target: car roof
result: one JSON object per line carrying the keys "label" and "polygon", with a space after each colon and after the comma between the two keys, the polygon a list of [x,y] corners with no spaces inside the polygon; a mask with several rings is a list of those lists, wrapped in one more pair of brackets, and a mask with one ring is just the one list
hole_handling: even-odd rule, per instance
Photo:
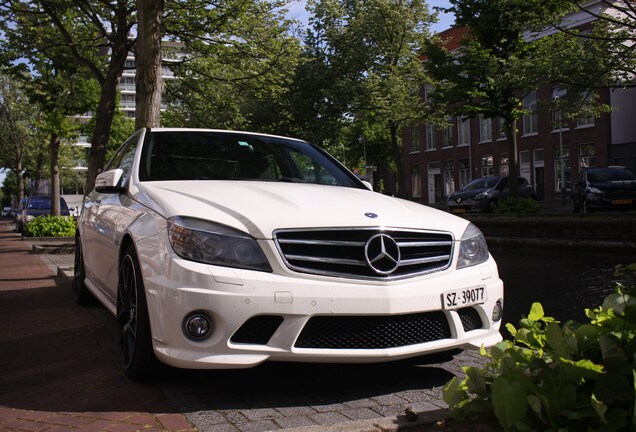
{"label": "car roof", "polygon": [[304,140],[287,136],[277,135],[271,134],[237,130],[217,129],[193,128],[163,128],[147,128],[147,131],[154,133],[169,132],[191,132],[212,133],[235,134],[241,134],[257,136],[263,136],[280,139],[293,140],[301,142],[307,142]]}

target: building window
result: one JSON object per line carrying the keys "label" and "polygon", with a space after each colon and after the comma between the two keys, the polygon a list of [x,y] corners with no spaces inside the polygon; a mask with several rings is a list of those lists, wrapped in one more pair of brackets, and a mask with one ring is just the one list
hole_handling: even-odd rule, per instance
{"label": "building window", "polygon": [[447,119],[448,123],[444,128],[442,132],[442,147],[452,147],[453,135],[453,131],[454,127],[452,122],[451,118]]}
{"label": "building window", "polygon": [[538,133],[538,126],[537,103],[536,93],[537,92],[533,91],[523,98],[522,106],[524,111],[527,112],[523,116],[523,135],[535,134]]}
{"label": "building window", "polygon": [[479,116],[479,125],[480,139],[480,143],[487,142],[492,142],[492,122],[490,118],[484,118],[482,113]]}
{"label": "building window", "polygon": [[[592,127],[595,125],[595,119],[592,115],[588,117],[584,117],[577,119],[577,128]],[[589,92],[588,94],[582,96],[586,103],[591,103],[592,96]]]}
{"label": "building window", "polygon": [[413,165],[411,168],[411,176],[412,198],[421,198],[421,174],[419,165]]}
{"label": "building window", "polygon": [[579,170],[590,167],[594,166],[596,163],[596,153],[594,144],[583,144],[578,147]]}
{"label": "building window", "polygon": [[498,121],[498,133],[497,138],[500,140],[506,139],[506,133],[505,120],[499,116]]}
{"label": "building window", "polygon": [[[564,186],[566,190],[570,187],[571,171],[570,157],[569,146],[563,146],[563,154],[561,158],[561,154],[560,147],[556,147],[554,150],[555,160],[554,167],[555,165],[555,191],[560,191],[562,188],[562,183],[561,178],[563,173],[563,175],[565,182]],[[562,165],[563,167],[563,172],[562,169]]]}
{"label": "building window", "polygon": [[120,91],[129,91],[133,92],[136,90],[135,83],[135,78],[133,77],[122,77],[120,81],[119,87]]}
{"label": "building window", "polygon": [[508,153],[501,153],[499,156],[499,173],[501,176],[505,176],[509,175],[509,160]]}
{"label": "building window", "polygon": [[443,162],[444,184],[444,190],[445,196],[449,196],[451,194],[455,191],[454,176],[454,164],[452,160],[448,160]]}
{"label": "building window", "polygon": [[420,150],[419,125],[415,125],[410,127],[410,132],[411,152],[414,153],[419,152]]}
{"label": "building window", "polygon": [[466,117],[458,118],[458,146],[463,146],[470,145],[470,118]]}
{"label": "building window", "polygon": [[435,150],[436,148],[435,140],[436,130],[435,126],[431,124],[430,124],[426,126],[426,132],[427,150]]}
{"label": "building window", "polygon": [[120,107],[124,109],[135,109],[136,104],[135,103],[135,95],[133,94],[121,94],[120,97]]}
{"label": "building window", "polygon": [[481,176],[484,177],[490,176],[494,175],[493,156],[491,155],[481,156]]}
{"label": "building window", "polygon": [[459,160],[459,174],[460,188],[462,188],[468,184],[471,180],[470,159],[468,158],[464,158]]}

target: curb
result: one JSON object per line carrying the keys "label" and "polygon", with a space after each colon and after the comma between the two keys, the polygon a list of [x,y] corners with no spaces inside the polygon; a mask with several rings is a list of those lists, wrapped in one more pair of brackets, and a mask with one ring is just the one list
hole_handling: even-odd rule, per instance
{"label": "curb", "polygon": [[332,425],[319,425],[285,429],[285,432],[402,432],[412,430],[421,432],[437,430],[436,423],[448,417],[448,408],[428,411],[418,412],[417,417],[414,421],[409,421],[404,414],[396,417],[387,417],[365,420],[358,420],[339,423]]}

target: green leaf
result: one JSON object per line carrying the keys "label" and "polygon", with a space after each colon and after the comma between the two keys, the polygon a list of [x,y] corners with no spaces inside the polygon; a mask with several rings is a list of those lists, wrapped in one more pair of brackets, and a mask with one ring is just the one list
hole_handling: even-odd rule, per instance
{"label": "green leaf", "polygon": [[607,421],[605,416],[607,412],[608,408],[604,403],[600,401],[596,398],[595,394],[591,394],[591,405],[594,410],[598,416],[599,416],[603,423],[606,423]]}
{"label": "green leaf", "polygon": [[544,316],[544,311],[542,306],[541,303],[536,302],[532,304],[530,312],[528,316],[528,320],[529,319],[536,322],[536,321],[540,321]]}
{"label": "green leaf", "polygon": [[492,400],[495,414],[506,431],[513,427],[525,417],[528,408],[528,404],[526,390],[520,382],[510,381],[504,377],[500,377],[496,378],[492,385]]}

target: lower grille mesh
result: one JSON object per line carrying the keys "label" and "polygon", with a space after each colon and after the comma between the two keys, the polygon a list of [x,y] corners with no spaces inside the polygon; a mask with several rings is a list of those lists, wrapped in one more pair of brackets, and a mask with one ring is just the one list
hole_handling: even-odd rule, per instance
{"label": "lower grille mesh", "polygon": [[336,349],[382,349],[406,346],[443,339],[451,337],[451,331],[447,320],[443,312],[434,312],[395,316],[320,316],[311,318],[304,328],[295,345],[299,348]]}
{"label": "lower grille mesh", "polygon": [[464,329],[467,332],[472,330],[479,329],[483,327],[483,323],[481,317],[476,309],[469,307],[467,308],[459,309],[458,313]]}

